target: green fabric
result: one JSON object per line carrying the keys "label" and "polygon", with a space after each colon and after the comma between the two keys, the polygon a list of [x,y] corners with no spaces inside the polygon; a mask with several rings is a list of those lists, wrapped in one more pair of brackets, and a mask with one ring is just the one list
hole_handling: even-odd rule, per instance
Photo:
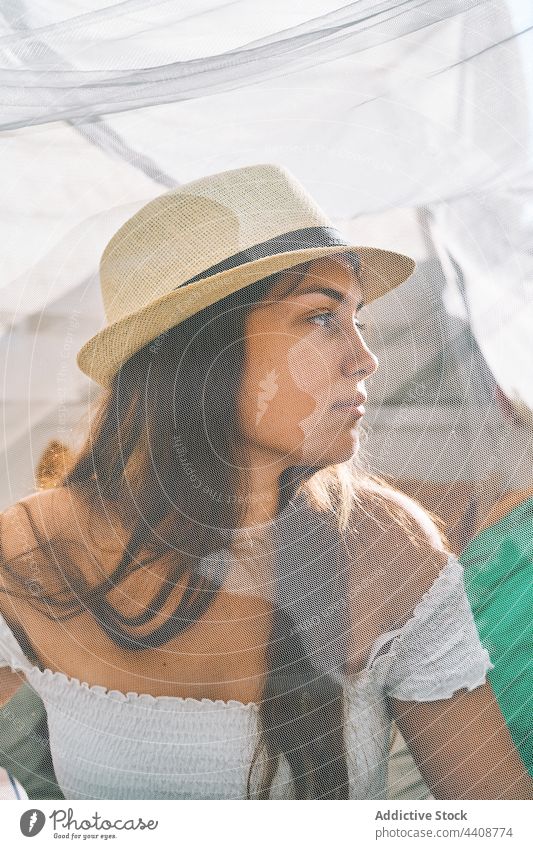
{"label": "green fabric", "polygon": [[0,766],[4,768],[20,782],[30,799],[63,799],[64,797],[56,781],[49,745],[46,712],[42,701],[32,688],[26,682],[17,691],[0,709]]}
{"label": "green fabric", "polygon": [[498,522],[478,534],[468,545],[460,556],[465,572],[465,586],[481,641],[488,652],[495,668],[487,674],[516,746],[529,772],[533,777],[533,504],[533,497],[519,505]]}

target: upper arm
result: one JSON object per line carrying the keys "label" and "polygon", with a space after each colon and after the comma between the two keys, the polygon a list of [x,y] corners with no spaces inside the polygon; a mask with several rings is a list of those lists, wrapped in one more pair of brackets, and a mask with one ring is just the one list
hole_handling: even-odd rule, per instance
{"label": "upper arm", "polygon": [[[63,573],[66,565],[88,581],[95,581],[94,561],[115,542],[111,532],[107,534],[100,532],[100,538],[96,540],[94,527],[84,501],[73,489],[60,487],[36,492],[20,500],[0,513],[0,587],[28,597],[28,601],[34,601],[39,584],[45,592],[66,592],[69,586]],[[6,603],[9,609],[14,610],[15,596],[0,592],[0,611]],[[17,607],[21,610],[23,599],[17,598]]]}
{"label": "upper arm", "polygon": [[[0,593],[0,610],[14,611],[15,607],[20,608],[23,599],[19,597],[32,592],[32,581],[38,581],[42,576],[46,552],[46,544],[51,538],[50,518],[53,514],[51,509],[52,493],[45,492],[33,494],[11,505],[0,513],[0,588],[7,591]],[[44,541],[44,547],[39,544]]]}
{"label": "upper arm", "polygon": [[[33,624],[34,617],[31,605],[37,585],[42,575],[42,561],[37,552],[36,548],[38,541],[35,531],[39,529],[33,515],[35,509],[33,502],[29,508],[31,497],[15,503],[0,513],[0,612],[26,658],[36,665],[41,665]],[[21,684],[21,671],[11,674],[16,676]],[[14,684],[14,678],[7,679],[3,682],[7,685],[8,679]]]}
{"label": "upper arm", "polygon": [[[390,713],[400,729],[427,784],[436,798],[481,799],[533,799],[533,784],[515,746],[490,684],[487,680],[469,691],[465,686],[455,691],[451,697],[427,701],[409,701],[388,697],[387,702]],[[432,584],[447,560],[449,553],[439,540],[440,535],[430,516],[411,499],[396,492],[393,497],[412,517],[424,539],[418,555],[404,543],[404,550],[413,560],[404,574],[398,597],[402,599],[402,625],[410,605],[417,603]],[[435,662],[445,663],[448,637],[452,650],[456,636],[453,631],[464,622],[464,634],[477,641],[474,624],[464,586],[460,583],[447,605],[457,611],[456,622],[450,622],[450,633],[442,634],[441,641],[435,644]],[[474,642],[466,642],[455,660],[466,672],[470,661],[475,662]],[[432,630],[446,629],[436,610],[418,639],[437,639]],[[436,669],[435,674],[444,676],[447,668]]]}
{"label": "upper arm", "polygon": [[20,672],[14,672],[7,666],[0,666],[0,708],[18,691],[23,682]]}
{"label": "upper arm", "polygon": [[[54,638],[54,617],[50,611],[48,599],[58,594],[65,594],[69,586],[63,574],[63,556],[68,554],[70,542],[57,543],[56,536],[64,526],[68,534],[72,534],[72,523],[69,519],[67,496],[60,490],[51,489],[34,493],[10,506],[0,513],[0,610],[26,656],[32,663],[43,666],[41,648]],[[81,552],[76,562],[82,562]]]}
{"label": "upper arm", "polygon": [[410,749],[416,764],[436,799],[533,799],[533,782],[526,769],[515,746],[490,684],[486,682],[471,691],[459,690],[451,698],[426,702],[402,701],[392,698],[388,699],[389,709]]}
{"label": "upper arm", "polygon": [[24,508],[17,502],[0,513],[0,611],[5,616],[12,616],[17,606],[17,598],[11,593],[19,593],[25,591],[15,576],[19,574],[19,563],[23,556],[36,544]]}
{"label": "upper arm", "polygon": [[[476,681],[486,663],[464,587],[455,574],[442,598],[436,594],[431,605],[425,604],[414,627],[397,655],[394,671],[402,682],[397,686],[406,693],[424,691],[421,702],[387,696],[389,710],[411,750],[419,769],[436,798],[506,798],[533,799],[533,784],[515,747],[490,684],[486,682],[469,690],[464,686],[447,698],[434,699],[441,677],[446,685],[441,692],[451,687],[458,674],[464,669],[464,680]],[[395,490],[384,490],[382,499],[372,502],[372,515],[377,523],[373,533],[379,538],[378,557],[386,559],[384,574],[390,596],[389,613],[389,628],[401,628],[430,589],[448,561],[449,554],[431,517],[415,501]]]}

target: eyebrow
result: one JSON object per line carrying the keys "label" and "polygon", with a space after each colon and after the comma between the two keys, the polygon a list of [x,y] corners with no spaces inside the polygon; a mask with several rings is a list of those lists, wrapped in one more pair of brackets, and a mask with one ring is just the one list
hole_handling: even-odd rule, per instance
{"label": "eyebrow", "polygon": [[[341,303],[347,300],[347,297],[342,293],[335,289],[329,287],[315,286],[310,286],[292,293],[296,296],[311,293],[321,293]],[[364,302],[360,301],[356,308],[357,312],[364,306]]]}

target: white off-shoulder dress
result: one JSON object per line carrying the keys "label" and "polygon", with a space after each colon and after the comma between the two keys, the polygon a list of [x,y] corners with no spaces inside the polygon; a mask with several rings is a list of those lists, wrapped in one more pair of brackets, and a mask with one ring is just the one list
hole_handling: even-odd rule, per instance
{"label": "white off-shoulder dress", "polygon": [[[258,737],[258,704],[252,703],[126,693],[83,682],[59,672],[39,668],[29,662],[4,619],[0,615],[0,664],[22,672],[44,703],[47,715],[52,758],[57,781],[66,799],[245,799],[248,770]],[[350,783],[350,799],[386,799],[387,768],[391,721],[386,705],[386,697],[424,702],[448,698],[461,688],[472,690],[486,681],[486,673],[494,667],[480,641],[463,582],[463,568],[452,554],[403,627],[382,633],[374,643],[365,668],[346,682],[345,693],[346,716],[345,737]],[[293,798],[291,771],[283,755],[272,786],[271,798]]]}

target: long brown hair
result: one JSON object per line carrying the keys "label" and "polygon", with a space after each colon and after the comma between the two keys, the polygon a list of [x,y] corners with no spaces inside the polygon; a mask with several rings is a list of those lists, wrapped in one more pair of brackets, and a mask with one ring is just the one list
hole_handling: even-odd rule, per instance
{"label": "long brown hair", "polygon": [[[237,454],[241,443],[237,413],[237,397],[245,363],[244,347],[246,318],[254,305],[266,298],[285,273],[288,278],[284,296],[295,289],[312,264],[308,263],[263,279],[232,294],[168,330],[133,355],[122,365],[99,403],[85,442],[57,484],[78,491],[95,512],[115,513],[128,530],[129,539],[118,565],[96,585],[89,585],[64,547],[60,559],[66,581],[47,592],[31,590],[32,600],[51,617],[69,619],[88,610],[115,644],[131,652],[162,645],[194,624],[212,604],[221,586],[194,568],[201,558],[227,545],[227,529],[239,528],[248,495],[237,489]],[[247,798],[251,798],[251,773],[261,749],[266,750],[266,768],[255,797],[268,798],[281,754],[291,767],[295,798],[341,799],[349,797],[349,779],[344,738],[344,691],[338,676],[318,674],[293,619],[284,607],[274,605],[267,651],[267,676],[259,708],[261,736],[248,771]],[[301,491],[311,507],[321,512],[339,533],[347,528],[365,476],[355,459],[325,468],[290,467],[280,478],[280,512]],[[140,567],[168,555],[168,565],[162,588],[137,616],[126,616],[109,602],[108,593]],[[171,617],[141,637],[133,631],[148,624],[165,605],[177,583],[188,573],[187,587]],[[6,563],[5,569],[28,594],[28,579]],[[151,552],[152,559],[136,560],[141,549]],[[52,550],[33,527],[41,549]],[[345,254],[358,274],[357,255]]]}

